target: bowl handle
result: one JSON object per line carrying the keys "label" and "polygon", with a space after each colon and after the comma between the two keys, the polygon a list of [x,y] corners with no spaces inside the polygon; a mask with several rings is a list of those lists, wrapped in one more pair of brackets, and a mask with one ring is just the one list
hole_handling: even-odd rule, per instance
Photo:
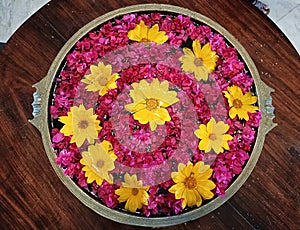
{"label": "bowl handle", "polygon": [[277,126],[277,124],[273,122],[274,117],[275,119],[274,110],[275,110],[273,105],[272,104],[272,100],[271,93],[274,92],[275,92],[275,90],[267,85],[262,81],[261,80],[261,86],[260,88],[261,92],[261,96],[262,96],[260,101],[262,114],[262,118],[261,125],[263,128],[262,132],[263,130],[264,134],[266,134],[273,129],[273,128]]}
{"label": "bowl handle", "polygon": [[47,77],[45,77],[39,82],[33,85],[33,86],[36,90],[33,94],[33,101],[32,106],[33,110],[32,114],[34,118],[28,121],[33,125],[39,130],[41,131],[43,128],[47,123],[47,108],[48,102],[46,97],[47,93]]}

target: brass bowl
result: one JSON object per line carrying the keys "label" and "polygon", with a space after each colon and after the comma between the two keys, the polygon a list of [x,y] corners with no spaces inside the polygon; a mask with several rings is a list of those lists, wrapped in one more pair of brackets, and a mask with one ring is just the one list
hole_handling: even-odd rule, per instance
{"label": "brass bowl", "polygon": [[[272,122],[274,116],[272,102],[270,95],[274,90],[269,87],[261,80],[258,72],[252,60],[247,52],[237,40],[225,29],[210,19],[198,13],[177,6],[158,4],[137,5],[118,9],[101,16],[89,23],[78,31],[75,35],[70,38],[60,51],[50,67],[47,75],[41,81],[34,85],[36,91],[34,95],[33,110],[34,119],[30,121],[41,133],[45,150],[53,168],[58,176],[64,184],[80,201],[100,215],[109,219],[122,223],[131,225],[157,227],[174,225],[186,222],[198,218],[207,214],[220,206],[236,193],[246,180],[255,166],[261,152],[266,134],[277,125]],[[54,79],[57,74],[64,59],[69,51],[74,47],[75,43],[89,32],[98,26],[116,17],[131,13],[137,13],[143,11],[156,11],[180,14],[188,16],[197,21],[205,24],[224,36],[237,50],[240,55],[247,66],[253,78],[258,98],[258,103],[262,116],[261,124],[258,129],[256,140],[251,155],[242,172],[227,189],[225,198],[217,197],[200,207],[177,215],[166,217],[142,217],[109,208],[101,204],[84,192],[68,177],[64,175],[63,170],[55,163],[56,156],[51,145],[51,139],[49,131],[49,99],[51,96],[51,87]]]}

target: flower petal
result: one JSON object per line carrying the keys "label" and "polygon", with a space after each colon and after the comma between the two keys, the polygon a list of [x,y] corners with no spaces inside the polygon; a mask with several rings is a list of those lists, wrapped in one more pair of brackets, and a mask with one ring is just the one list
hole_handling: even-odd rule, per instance
{"label": "flower petal", "polygon": [[201,53],[201,45],[199,40],[194,40],[192,44],[193,51],[196,57],[198,58],[202,58]]}
{"label": "flower petal", "polygon": [[158,43],[156,44],[161,44],[165,43],[168,39],[168,37],[164,31],[159,31],[159,27],[156,23],[152,28],[149,29],[148,34],[148,40],[152,42],[152,41]]}

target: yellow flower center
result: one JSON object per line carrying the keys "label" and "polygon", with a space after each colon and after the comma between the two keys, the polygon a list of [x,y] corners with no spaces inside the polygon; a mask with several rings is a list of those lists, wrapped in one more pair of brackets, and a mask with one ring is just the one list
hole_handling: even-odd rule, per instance
{"label": "yellow flower center", "polygon": [[104,86],[107,84],[107,79],[105,77],[101,76],[100,77],[99,75],[98,80],[99,85]]}
{"label": "yellow flower center", "polygon": [[136,196],[138,194],[139,190],[137,188],[133,188],[132,191],[132,195]]}
{"label": "yellow flower center", "polygon": [[203,60],[199,58],[195,58],[194,61],[195,66],[197,66],[198,67],[203,66]]}
{"label": "yellow flower center", "polygon": [[212,132],[209,136],[209,139],[213,141],[217,139],[216,135],[213,133]]}
{"label": "yellow flower center", "polygon": [[81,129],[86,129],[88,126],[88,121],[86,120],[81,120],[78,124],[78,128]]}
{"label": "yellow flower center", "polygon": [[237,108],[241,108],[243,104],[242,104],[241,100],[237,99],[234,99],[233,102],[233,107]]}
{"label": "yellow flower center", "polygon": [[159,107],[159,101],[157,99],[151,98],[150,99],[146,99],[146,108],[149,110],[153,110]]}
{"label": "yellow flower center", "polygon": [[184,183],[186,188],[190,189],[194,189],[197,185],[197,182],[195,178],[194,177],[194,173],[190,173],[192,174],[190,176],[186,178]]}
{"label": "yellow flower center", "polygon": [[96,163],[97,168],[101,169],[104,165],[104,161],[102,160],[98,160]]}

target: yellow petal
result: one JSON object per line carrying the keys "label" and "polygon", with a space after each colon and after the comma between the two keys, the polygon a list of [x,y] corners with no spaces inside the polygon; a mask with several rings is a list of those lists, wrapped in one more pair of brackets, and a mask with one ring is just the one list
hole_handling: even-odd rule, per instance
{"label": "yellow petal", "polygon": [[71,125],[64,125],[62,129],[59,131],[62,133],[66,136],[69,136],[73,134],[73,130]]}
{"label": "yellow petal", "polygon": [[199,142],[198,149],[199,147],[199,149],[204,151],[209,150],[207,152],[211,151],[210,150],[209,148],[210,142],[211,141],[207,138],[203,139]]}
{"label": "yellow petal", "polygon": [[158,43],[156,44],[161,44],[165,43],[168,39],[168,36],[164,34],[166,33],[164,31],[160,31],[159,33],[159,26],[157,24],[155,25],[151,28],[149,29],[148,34],[148,40],[151,41]]}
{"label": "yellow petal", "polygon": [[204,199],[210,199],[214,197],[214,193],[204,188],[200,187],[201,188],[197,188],[198,191]]}
{"label": "yellow petal", "polygon": [[136,32],[138,31],[131,30],[128,32],[128,38],[131,40],[139,42],[142,40],[140,36],[139,37],[140,34]]}
{"label": "yellow petal", "polygon": [[194,40],[192,44],[193,51],[195,55],[197,58],[201,58],[202,57],[201,54],[201,45],[199,40]]}
{"label": "yellow petal", "polygon": [[173,185],[168,191],[171,193],[175,194],[175,198],[177,199],[181,199],[183,195],[184,189],[185,191],[185,187],[184,183],[180,183]]}
{"label": "yellow petal", "polygon": [[216,122],[214,118],[211,118],[209,122],[208,122],[206,126],[207,130],[208,133],[212,133],[213,130],[216,124]]}
{"label": "yellow petal", "polygon": [[165,80],[166,81],[161,82],[160,84],[160,88],[164,91],[168,91],[169,87],[169,82]]}
{"label": "yellow petal", "polygon": [[141,39],[147,39],[148,29],[148,28],[144,23],[142,20],[138,25],[136,25],[135,29],[129,31],[128,34],[128,38],[131,40],[139,42],[143,40]]}
{"label": "yellow petal", "polygon": [[200,177],[202,177],[208,175],[206,178],[207,179],[210,177],[213,171],[214,170],[210,169],[210,166],[205,164],[203,163],[205,162],[197,162],[197,164],[200,163],[199,169]]}
{"label": "yellow petal", "polygon": [[222,145],[222,148],[226,149],[224,150],[229,150],[230,149],[227,141],[224,141]]}
{"label": "yellow petal", "polygon": [[205,188],[207,190],[211,190],[215,188],[216,186],[216,185],[213,181],[209,180],[205,180],[201,181],[199,186],[202,188]]}
{"label": "yellow petal", "polygon": [[178,172],[182,172],[180,171],[185,170],[183,169],[187,166],[185,164],[181,163],[179,163],[178,166]]}
{"label": "yellow petal", "polygon": [[201,131],[199,130],[201,129],[198,129],[194,131],[195,136],[199,138],[200,138]]}
{"label": "yellow petal", "polygon": [[194,71],[193,71],[195,75],[195,77],[198,81],[202,80],[207,81],[209,74],[209,72],[207,68],[208,67],[202,66],[198,67],[195,67]]}
{"label": "yellow petal", "polygon": [[211,145],[214,151],[214,152],[218,154],[218,153],[223,152],[222,144],[223,146],[223,140],[222,135],[221,137],[217,137],[217,139],[213,141],[211,141]]}
{"label": "yellow petal", "polygon": [[233,85],[232,87],[228,87],[229,89],[230,94],[235,96],[233,97],[235,98],[242,98],[243,96],[243,94],[241,88],[237,86]]}
{"label": "yellow petal", "polygon": [[186,189],[188,190],[186,192],[187,206],[191,207],[195,205],[197,202],[196,196],[193,190]]}
{"label": "yellow petal", "polygon": [[204,138],[208,138],[209,135],[207,129],[206,125],[202,124],[201,123],[199,127],[200,129],[200,133],[199,138],[203,139]]}
{"label": "yellow petal", "polygon": [[135,104],[136,103],[141,103],[141,102],[145,103],[146,96],[144,94],[141,87],[141,89],[139,88],[137,88],[133,90],[130,90],[130,95],[132,98]]}
{"label": "yellow petal", "polygon": [[193,169],[193,166],[191,162],[189,161],[187,165],[182,171],[181,173],[186,177],[189,177],[190,176]]}
{"label": "yellow petal", "polygon": [[131,197],[127,200],[127,201],[125,205],[125,209],[129,210],[129,211],[134,213],[134,211],[135,213],[138,207],[137,200],[135,198]]}
{"label": "yellow petal", "polygon": [[[224,92],[223,90],[224,96],[229,100],[227,101],[232,103],[232,99],[233,101],[231,94],[229,92],[225,91]],[[232,106],[232,104],[229,104],[229,106]]]}
{"label": "yellow petal", "polygon": [[182,203],[182,209],[184,209],[185,208],[187,204],[187,200],[185,198]]}
{"label": "yellow petal", "polygon": [[133,113],[146,109],[146,106],[144,102],[139,102],[141,103],[133,103],[125,105],[125,109],[130,112]]}
{"label": "yellow petal", "polygon": [[240,119],[245,119],[247,122],[249,119],[248,112],[245,110],[241,108],[242,109],[235,109],[237,110],[237,114]]}
{"label": "yellow petal", "polygon": [[141,190],[141,204],[146,205],[148,205],[148,201],[149,195],[148,194],[145,190]]}
{"label": "yellow petal", "polygon": [[241,109],[246,110],[248,112],[252,113],[256,112],[259,108],[257,106],[249,105],[243,105]]}
{"label": "yellow petal", "polygon": [[252,96],[252,93],[251,92],[247,92],[241,100],[243,104],[253,104],[257,102],[257,98],[256,96]]}
{"label": "yellow petal", "polygon": [[159,118],[164,121],[170,121],[171,119],[171,118],[168,111],[166,110],[168,109],[162,108],[157,108],[159,109],[155,109],[153,113]]}
{"label": "yellow petal", "polygon": [[173,174],[172,172],[172,178],[175,183],[182,183],[185,181],[186,177],[183,175],[185,174],[179,173],[176,172],[176,173]]}
{"label": "yellow petal", "polygon": [[[152,131],[156,130],[157,126],[157,123],[156,122],[152,120],[153,121],[150,121],[149,125],[150,123],[150,127],[151,131]],[[147,122],[146,121],[146,123],[147,123]]]}
{"label": "yellow petal", "polygon": [[169,91],[166,93],[162,93],[163,97],[162,99],[164,104],[162,105],[161,106],[165,108],[178,102],[180,100],[176,97],[177,95],[178,94],[174,91]]}
{"label": "yellow petal", "polygon": [[135,120],[137,120],[142,124],[147,124],[149,121],[149,117],[152,115],[150,111],[146,109],[142,109],[144,110],[140,110],[135,113],[134,114],[133,116]]}
{"label": "yellow petal", "polygon": [[229,116],[231,119],[235,118],[235,117],[237,114],[237,109],[233,107],[229,110]]}
{"label": "yellow petal", "polygon": [[205,44],[203,47],[202,47],[200,56],[203,60],[204,59],[207,57],[209,59],[211,59],[212,56],[214,56],[215,52],[212,52],[210,43]]}
{"label": "yellow petal", "polygon": [[195,189],[194,191],[196,198],[196,203],[197,207],[200,207],[202,203],[202,199],[200,193],[199,194],[198,190]]}
{"label": "yellow petal", "polygon": [[212,141],[210,140],[209,139],[208,144],[205,150],[204,149],[205,153],[206,153],[210,152],[212,148]]}
{"label": "yellow petal", "polygon": [[226,124],[222,121],[220,121],[217,123],[216,124],[213,131],[214,134],[219,135],[223,134],[227,132],[229,128],[229,125]]}

